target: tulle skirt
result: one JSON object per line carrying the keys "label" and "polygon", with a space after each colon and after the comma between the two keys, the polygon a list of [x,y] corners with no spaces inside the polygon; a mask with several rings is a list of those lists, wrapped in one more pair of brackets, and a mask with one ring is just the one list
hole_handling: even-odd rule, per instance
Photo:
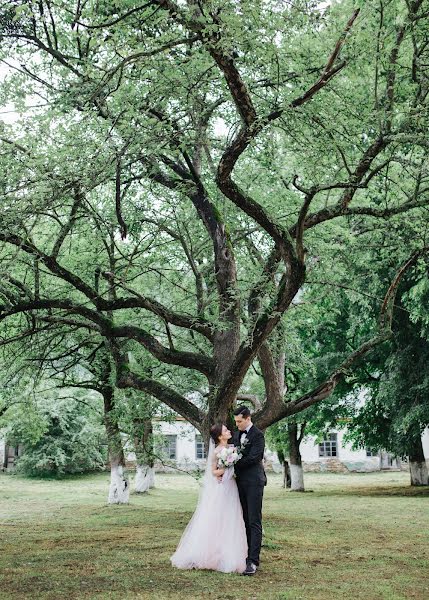
{"label": "tulle skirt", "polygon": [[216,481],[200,494],[197,508],[183,533],[176,551],[170,558],[172,565],[180,569],[209,569],[224,572],[242,572],[246,569],[247,542],[242,510],[235,479],[232,477],[233,469],[228,469],[224,476],[221,484]]}

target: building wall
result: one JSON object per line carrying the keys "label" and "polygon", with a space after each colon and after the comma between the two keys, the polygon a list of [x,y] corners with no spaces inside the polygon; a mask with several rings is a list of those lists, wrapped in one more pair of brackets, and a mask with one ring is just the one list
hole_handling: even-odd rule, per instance
{"label": "building wall", "polygon": [[[195,437],[199,432],[191,425],[185,421],[181,421],[177,421],[172,423],[159,422],[159,433],[166,435],[177,435],[177,462],[181,464],[188,462],[186,461],[196,462]],[[157,428],[155,424],[155,434]]]}
{"label": "building wall", "polygon": [[[344,442],[344,436],[345,432],[343,430],[335,431],[337,438],[337,453],[336,457],[323,457],[319,456],[319,445],[316,441],[316,437],[310,437],[304,440],[301,444],[301,454],[305,470],[328,471],[372,471],[380,469],[380,460],[378,456],[371,457],[367,457],[365,449],[352,450],[351,445]],[[341,464],[344,468],[340,468]]]}
{"label": "building wall", "polygon": [[[200,434],[196,429],[182,418],[179,418],[173,422],[154,421],[153,424],[154,435],[175,435],[177,436],[175,465],[180,468],[189,469],[204,469],[205,465],[205,459],[196,459],[196,436]],[[173,470],[158,460],[155,465],[158,470]],[[135,454],[129,451],[126,456],[128,462],[131,464],[135,463]],[[166,459],[165,463],[170,463],[173,461]]]}
{"label": "building wall", "polygon": [[[336,458],[319,457],[319,447],[314,438],[309,438],[301,444],[301,448],[304,470],[325,471],[372,471],[380,469],[380,456],[366,457],[366,450],[352,450],[349,444],[343,443],[344,431],[337,431],[338,450]],[[154,433],[165,435],[177,435],[176,458],[176,465],[182,468],[204,468],[205,460],[196,458],[196,448],[195,437],[198,433],[196,429],[181,418],[172,423],[162,422],[154,422]],[[282,468],[278,461],[276,453],[271,451],[267,446],[266,451],[266,465],[276,471],[281,471]],[[429,427],[423,433],[422,439],[426,460],[429,461]],[[4,464],[5,447],[4,440],[0,438],[0,470]],[[131,464],[135,463],[135,455],[131,452],[127,452],[127,461]],[[387,466],[387,453],[383,453],[383,466]],[[164,469],[169,468],[159,463],[157,468]],[[408,468],[406,465],[402,464],[402,468]],[[393,468],[398,467],[394,463]]]}
{"label": "building wall", "polygon": [[[311,471],[350,472],[348,471],[365,472],[377,471],[381,468],[408,469],[408,464],[395,461],[392,456],[386,452],[380,453],[375,456],[367,457],[365,449],[352,450],[351,445],[344,442],[345,431],[337,430],[337,457],[319,457],[319,445],[314,437],[310,437],[301,444],[301,451],[304,470]],[[175,464],[180,468],[204,468],[205,460],[196,460],[196,450],[195,437],[198,433],[195,428],[181,418],[172,423],[161,422],[155,423],[155,431],[159,434],[177,436],[177,451]],[[282,468],[275,453],[267,445],[265,456],[266,467],[280,473]],[[429,460],[429,428],[423,434],[423,441],[426,459]],[[132,464],[135,459],[134,453],[128,453],[128,459]],[[162,469],[168,468],[158,462],[157,468]]]}

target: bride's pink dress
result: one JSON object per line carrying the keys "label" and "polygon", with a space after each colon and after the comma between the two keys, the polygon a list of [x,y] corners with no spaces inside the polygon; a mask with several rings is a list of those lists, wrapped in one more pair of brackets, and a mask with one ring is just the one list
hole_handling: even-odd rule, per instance
{"label": "bride's pink dress", "polygon": [[[233,476],[234,470],[231,466],[225,471],[220,484],[212,473],[207,468],[197,507],[183,534],[175,553],[170,558],[172,565],[181,569],[210,569],[223,572],[242,572],[246,569],[247,542],[244,521],[235,478]],[[214,459],[209,452],[208,462]]]}

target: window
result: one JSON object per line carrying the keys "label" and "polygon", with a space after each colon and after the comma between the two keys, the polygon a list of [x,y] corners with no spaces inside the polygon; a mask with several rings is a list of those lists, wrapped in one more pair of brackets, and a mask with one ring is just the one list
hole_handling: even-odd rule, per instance
{"label": "window", "polygon": [[337,442],[337,433],[330,433],[325,440],[319,444],[319,457],[336,457],[338,454],[337,449],[338,451]]}
{"label": "window", "polygon": [[196,435],[195,438],[195,449],[196,459],[202,459],[206,458],[206,454],[204,444],[201,435]]}
{"label": "window", "polygon": [[162,452],[167,458],[172,459],[176,459],[177,453],[177,435],[164,435],[164,438],[162,448]]}
{"label": "window", "polygon": [[374,457],[378,456],[378,452],[375,450],[368,447],[366,449],[366,456],[369,457]]}

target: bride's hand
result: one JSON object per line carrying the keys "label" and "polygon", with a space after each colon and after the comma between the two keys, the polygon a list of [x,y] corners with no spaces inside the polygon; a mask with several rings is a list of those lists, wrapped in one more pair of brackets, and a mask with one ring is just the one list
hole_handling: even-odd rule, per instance
{"label": "bride's hand", "polygon": [[225,473],[225,469],[217,469],[216,472],[216,476],[218,483],[221,483],[223,474]]}
{"label": "bride's hand", "polygon": [[220,477],[225,473],[225,469],[223,468],[213,469],[213,475],[217,477]]}

